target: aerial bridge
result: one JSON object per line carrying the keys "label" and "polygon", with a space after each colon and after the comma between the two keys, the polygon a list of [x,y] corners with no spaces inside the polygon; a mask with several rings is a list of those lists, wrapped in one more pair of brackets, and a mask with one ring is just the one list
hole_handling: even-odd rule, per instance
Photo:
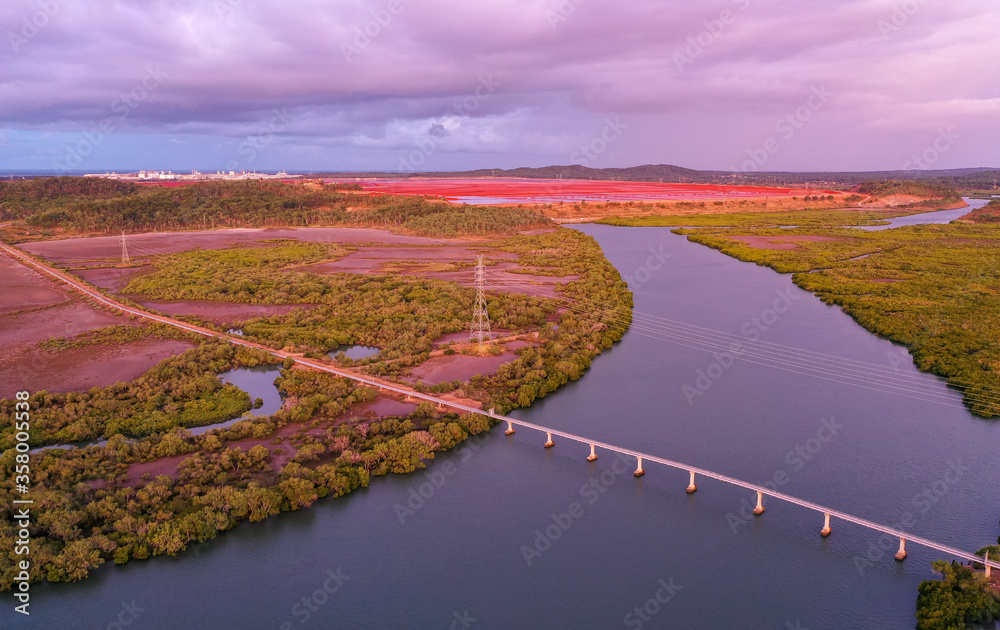
{"label": "aerial bridge", "polygon": [[819,534],[824,537],[831,534],[833,519],[870,529],[899,539],[899,547],[895,557],[899,562],[907,557],[906,544],[910,543],[932,549],[949,556],[985,565],[986,576],[990,577],[992,568],[1000,569],[1000,561],[980,557],[972,553],[841,511],[733,477],[670,459],[626,448],[500,414],[491,409],[487,411],[457,401],[422,393],[401,385],[361,375],[291,353],[266,347],[231,335],[194,325],[126,305],[104,294],[81,280],[40,261],[20,250],[0,243],[0,249],[28,265],[79,291],[101,304],[131,315],[166,324],[194,333],[224,340],[235,345],[260,349],[280,359],[290,359],[301,365],[355,381],[382,390],[433,403],[439,408],[450,408],[465,412],[486,415],[506,425],[505,435],[511,435],[519,428],[545,434],[544,448],[554,447],[556,438],[580,445],[581,458],[592,462],[598,458],[598,450],[618,454],[636,461],[635,477],[645,475],[644,464],[652,463],[687,472],[689,481],[685,491],[690,494],[698,490],[696,482],[699,476],[735,486],[756,494],[755,516],[765,511],[764,499],[787,502],[815,512],[824,519]]}

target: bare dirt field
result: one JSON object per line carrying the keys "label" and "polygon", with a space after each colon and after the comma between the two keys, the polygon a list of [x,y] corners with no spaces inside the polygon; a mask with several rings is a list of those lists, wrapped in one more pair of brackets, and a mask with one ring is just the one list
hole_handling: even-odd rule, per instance
{"label": "bare dirt field", "polygon": [[766,236],[750,235],[743,236],[730,236],[729,238],[742,242],[759,249],[782,250],[790,250],[799,248],[798,242],[844,241],[844,238],[813,235]]}
{"label": "bare dirt field", "polygon": [[434,385],[445,381],[466,380],[477,374],[492,374],[503,364],[514,360],[518,357],[509,350],[498,356],[469,356],[460,354],[446,355],[431,358],[412,370],[412,374],[409,378],[412,382],[421,381],[429,385]]}
{"label": "bare dirt field", "polygon": [[[362,228],[255,228],[208,230],[184,232],[159,232],[128,235],[128,246],[130,257],[135,260],[147,256],[199,249],[223,249],[235,245],[273,239],[294,239],[311,242],[334,243],[368,243],[414,245],[441,245],[450,242],[445,240],[394,234],[385,230]],[[79,264],[91,261],[111,261],[120,259],[121,251],[120,236],[106,236],[25,243],[20,248],[54,262]]]}
{"label": "bare dirt field", "polygon": [[9,399],[18,391],[34,391],[45,390],[57,393],[88,390],[92,387],[104,387],[119,381],[130,381],[140,376],[159,362],[193,347],[191,343],[175,340],[152,339],[111,346],[107,345],[86,346],[51,352],[35,347],[27,348],[0,363],[0,398]]}
{"label": "bare dirt field", "polygon": [[173,301],[141,300],[133,296],[129,296],[133,301],[146,307],[173,316],[195,316],[220,325],[229,325],[249,319],[274,315],[282,315],[299,308],[315,308],[313,304],[275,305],[247,304],[232,302],[210,301]]}
{"label": "bare dirt field", "polygon": [[73,274],[95,286],[117,294],[135,277],[152,271],[152,266],[140,266],[138,267],[107,267],[91,269],[79,269],[73,270]]}
{"label": "bare dirt field", "polygon": [[[201,300],[179,301],[145,300],[138,296],[126,295],[129,299],[147,308],[172,316],[194,316],[219,325],[231,325],[244,320],[274,315],[283,315],[297,308],[314,308],[313,304],[289,305],[271,305],[249,304],[234,302]],[[72,272],[86,281],[119,296],[122,290],[132,278],[152,270],[152,266],[142,266],[129,268],[105,268],[76,270]]]}
{"label": "bare dirt field", "polygon": [[473,247],[446,246],[442,247],[362,247],[338,260],[289,268],[288,271],[324,274],[338,273],[379,274],[389,273],[430,278],[455,282],[464,286],[474,286],[474,269],[468,266],[461,269],[448,271],[454,263],[473,264],[481,253],[490,261],[504,261],[486,267],[486,282],[488,288],[506,292],[554,298],[561,297],[555,290],[555,286],[576,280],[578,276],[566,276],[560,277],[519,273],[510,273],[514,269],[523,269],[516,260],[520,257],[511,252],[477,249]]}
{"label": "bare dirt field", "polygon": [[39,342],[52,338],[71,339],[88,331],[112,325],[137,325],[128,317],[109,310],[100,309],[82,297],[4,254],[0,254],[0,354],[0,398],[8,398],[18,391],[33,391],[46,390],[56,392],[78,391],[135,378],[163,359],[185,351],[192,344],[171,340],[146,340],[118,346],[92,346],[49,352],[36,347]]}
{"label": "bare dirt field", "polygon": [[306,271],[316,273],[381,273],[386,267],[409,262],[415,263],[448,265],[452,263],[475,263],[478,255],[483,255],[492,260],[515,260],[519,257],[515,253],[490,250],[478,250],[467,247],[443,246],[445,247],[363,247],[335,261],[321,263],[290,268],[289,271]]}
{"label": "bare dirt field", "polygon": [[364,419],[391,416],[404,416],[413,412],[416,408],[416,403],[405,402],[392,397],[385,396],[381,396],[374,400],[360,405],[356,405],[342,415],[340,419]]}
{"label": "bare dirt field", "polygon": [[458,178],[409,178],[400,180],[386,179],[360,182],[367,193],[382,194],[415,194],[442,197],[452,202],[465,203],[549,203],[568,200],[593,202],[606,200],[629,201],[692,201],[743,198],[840,194],[833,191],[753,186],[587,180],[494,178],[486,179]]}
{"label": "bare dirt field", "polygon": [[694,214],[721,214],[739,212],[770,212],[813,208],[832,209],[848,205],[845,200],[849,193],[823,189],[677,183],[635,182],[595,180],[493,178],[414,178],[403,179],[377,179],[361,182],[364,194],[376,195],[387,194],[417,195],[442,198],[451,203],[492,205],[501,204],[534,206],[536,210],[560,222],[590,221],[609,216],[640,216],[654,213],[671,215]]}
{"label": "bare dirt field", "polygon": [[55,282],[50,281],[37,272],[24,265],[17,262],[6,254],[0,254],[0,315],[28,309],[46,307],[66,302],[70,299],[58,286]]}
{"label": "bare dirt field", "polygon": [[133,487],[141,484],[143,475],[148,474],[151,479],[161,475],[165,475],[176,479],[179,464],[185,459],[192,456],[194,454],[186,454],[176,456],[159,458],[150,462],[142,462],[130,464],[125,483]]}
{"label": "bare dirt field", "polygon": [[8,352],[13,348],[28,346],[53,337],[70,338],[90,330],[112,325],[133,325],[127,317],[92,307],[82,299],[78,298],[72,301],[46,308],[20,312],[0,318],[0,350]]}

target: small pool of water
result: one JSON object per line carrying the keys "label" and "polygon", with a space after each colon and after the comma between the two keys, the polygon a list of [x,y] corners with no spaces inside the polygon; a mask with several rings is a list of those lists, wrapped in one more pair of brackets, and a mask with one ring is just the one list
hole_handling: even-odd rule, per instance
{"label": "small pool of water", "polygon": [[874,231],[882,230],[905,226],[932,224],[946,224],[960,218],[973,211],[986,205],[989,200],[963,198],[968,206],[961,208],[922,213],[887,219],[888,225],[870,226],[858,226],[858,229]]}
{"label": "small pool of water", "polygon": [[261,407],[250,411],[238,418],[219,423],[187,429],[194,435],[200,435],[212,429],[229,426],[243,419],[253,416],[261,417],[271,415],[280,409],[283,402],[275,382],[280,372],[280,367],[275,365],[238,368],[218,375],[221,381],[234,385],[244,391],[253,399],[260,398],[263,402]]}
{"label": "small pool of water", "polygon": [[29,450],[30,455],[54,449],[67,450],[78,448],[86,448],[92,446],[104,446],[108,443],[106,439],[100,439],[102,440],[85,441],[63,444],[49,445]]}
{"label": "small pool of water", "polygon": [[[223,382],[232,384],[244,391],[254,400],[260,398],[263,402],[261,407],[250,411],[240,417],[223,422],[187,429],[191,434],[199,435],[215,428],[225,427],[251,416],[265,416],[273,414],[281,408],[283,402],[275,382],[280,372],[279,366],[257,366],[246,368],[240,368],[220,374],[219,377]],[[103,439],[63,444],[50,445],[33,449],[29,452],[33,454],[53,449],[61,449],[65,450],[93,446],[103,446],[107,444],[107,439]]]}
{"label": "small pool of water", "polygon": [[343,345],[328,353],[328,357],[335,358],[338,354],[343,353],[348,358],[354,360],[359,360],[368,358],[376,355],[380,352],[380,348],[360,345]]}

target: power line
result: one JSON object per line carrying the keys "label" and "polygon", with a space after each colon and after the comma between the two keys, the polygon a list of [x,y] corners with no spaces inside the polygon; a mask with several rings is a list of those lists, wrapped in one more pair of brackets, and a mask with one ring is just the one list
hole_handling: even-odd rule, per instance
{"label": "power line", "polygon": [[[887,393],[958,408],[965,408],[953,402],[946,391],[928,391],[918,379],[920,375],[895,374],[891,376],[880,372],[887,369],[877,365],[760,341],[753,342],[747,338],[642,313],[633,313],[636,317],[629,325],[629,317],[609,314],[606,310],[594,309],[565,298],[553,298],[568,310],[583,316],[609,319],[611,324],[628,325],[635,334],[718,355],[728,353],[733,359],[865,389]],[[996,404],[1000,396],[997,392],[979,387],[980,393],[965,392],[966,398],[973,402],[988,405]],[[494,283],[512,287],[521,292],[537,295],[538,288],[510,279]],[[741,343],[740,356],[733,356],[731,350],[734,340]]]}

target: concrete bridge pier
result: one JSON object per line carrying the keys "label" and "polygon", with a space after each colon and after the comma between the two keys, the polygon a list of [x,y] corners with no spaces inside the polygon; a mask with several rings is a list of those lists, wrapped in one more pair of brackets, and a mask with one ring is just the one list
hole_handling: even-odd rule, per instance
{"label": "concrete bridge pier", "polygon": [[[992,568],[989,564],[985,564],[985,577],[990,580],[991,574],[991,568]],[[989,562],[989,553],[988,549],[985,553],[984,561]]]}
{"label": "concrete bridge pier", "polygon": [[590,462],[595,461],[598,457],[595,451],[595,445],[591,443],[590,448],[590,453],[588,457],[587,456],[587,461]]}
{"label": "concrete bridge pier", "polygon": [[825,520],[824,526],[821,532],[821,536],[825,537],[830,535],[832,530],[830,524],[830,516],[829,512],[824,514]]}
{"label": "concrete bridge pier", "polygon": [[637,457],[638,462],[637,464],[637,468],[634,472],[634,477],[639,477],[644,476],[645,472],[642,466],[642,457]]}
{"label": "concrete bridge pier", "polygon": [[907,557],[907,553],[905,549],[905,545],[906,539],[901,537],[900,542],[899,550],[897,552],[894,557],[898,561],[902,561]]}
{"label": "concrete bridge pier", "polygon": [[764,506],[762,504],[763,491],[757,491],[757,504],[753,511],[753,515],[758,515],[762,514],[765,510]]}
{"label": "concrete bridge pier", "polygon": [[551,432],[547,432],[547,441],[542,445],[546,448],[550,448],[550,447],[554,446],[554,442],[552,439],[552,434]]}
{"label": "concrete bridge pier", "polygon": [[693,493],[697,490],[697,486],[695,483],[695,471],[689,471],[690,478],[689,481],[689,485],[686,489],[686,493],[689,494]]}
{"label": "concrete bridge pier", "polygon": [[511,435],[515,433],[515,430],[512,423],[508,421],[507,424],[507,428],[505,431],[505,435]]}

